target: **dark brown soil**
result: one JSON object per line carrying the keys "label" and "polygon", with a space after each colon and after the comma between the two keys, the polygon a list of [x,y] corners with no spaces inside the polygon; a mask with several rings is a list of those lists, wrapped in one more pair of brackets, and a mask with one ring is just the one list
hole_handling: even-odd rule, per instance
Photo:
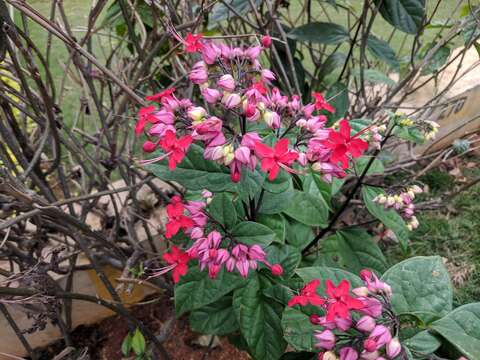
{"label": "dark brown soil", "polygon": [[[226,338],[220,338],[220,344],[212,348],[197,344],[200,335],[189,330],[187,318],[174,319],[173,303],[167,298],[163,298],[152,304],[131,307],[132,314],[146,325],[157,335],[165,333],[165,329],[169,328],[167,340],[163,344],[172,360],[246,360],[250,359],[248,355],[234,347]],[[121,347],[122,342],[128,331],[127,322],[119,316],[112,316],[93,326],[80,326],[72,332],[71,336],[74,347],[86,355],[83,359],[98,360],[122,360]],[[41,351],[41,360],[51,360],[65,348],[64,342],[60,341]]]}

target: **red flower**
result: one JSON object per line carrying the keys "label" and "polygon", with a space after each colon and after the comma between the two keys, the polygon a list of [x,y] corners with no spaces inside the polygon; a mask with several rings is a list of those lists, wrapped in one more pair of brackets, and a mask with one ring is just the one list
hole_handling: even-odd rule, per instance
{"label": "red flower", "polygon": [[203,49],[203,45],[201,41],[199,41],[203,38],[203,34],[197,34],[187,33],[187,35],[184,42],[185,47],[185,51],[189,53],[194,53],[202,50]]}
{"label": "red flower", "polygon": [[337,132],[333,130],[330,131],[328,140],[323,141],[323,145],[333,150],[330,158],[331,162],[336,164],[340,162],[343,168],[346,169],[349,163],[349,154],[352,158],[356,158],[362,155],[362,153],[368,149],[368,143],[359,138],[360,132],[353,136],[350,136],[351,128],[347,120],[344,119],[340,121],[340,131]]}
{"label": "red flower", "polygon": [[192,135],[186,135],[177,139],[176,135],[172,130],[167,130],[164,136],[159,143],[160,147],[166,152],[169,158],[169,169],[172,170],[176,169],[177,164],[181,162],[185,156],[187,151],[189,147],[192,142]]}
{"label": "red flower", "polygon": [[331,113],[333,113],[335,112],[335,108],[327,102],[321,94],[316,92],[313,92],[312,95],[314,97],[315,101],[315,109],[318,110],[325,110]]}
{"label": "red flower", "polygon": [[320,280],[316,279],[310,282],[301,290],[299,295],[292,297],[288,303],[289,308],[295,305],[307,306],[305,305],[309,304],[320,306],[326,302],[323,298],[319,296],[316,290],[320,284]]}
{"label": "red flower", "polygon": [[156,113],[156,109],[155,106],[150,106],[146,107],[141,107],[138,114],[139,118],[136,124],[135,131],[136,135],[139,136],[143,131],[145,127],[145,126],[148,122],[152,123],[156,123],[160,121],[158,119],[155,115]]}
{"label": "red flower", "polygon": [[287,166],[292,163],[299,157],[298,153],[294,151],[288,149],[289,144],[289,140],[285,138],[278,141],[273,149],[260,142],[255,143],[255,152],[261,159],[261,166],[262,170],[269,173],[268,179],[271,181],[275,179],[278,174],[280,167],[284,168],[287,172],[293,172],[295,171]]}
{"label": "red flower", "polygon": [[334,321],[337,316],[343,319],[347,319],[350,317],[349,310],[355,310],[362,309],[364,306],[363,302],[350,296],[349,292],[350,284],[347,280],[342,280],[336,288],[333,283],[330,279],[326,279],[326,293],[328,297],[327,302],[327,310],[326,321]]}
{"label": "red flower", "polygon": [[150,96],[146,96],[145,100],[150,101],[157,102],[161,102],[163,98],[172,98],[172,94],[176,91],[176,88],[174,86],[173,88],[169,88],[164,90],[160,92]]}
{"label": "red flower", "polygon": [[253,89],[257,90],[260,94],[265,95],[267,92],[267,90],[265,86],[264,85],[263,81],[259,81],[254,83],[253,83],[250,88],[251,89]]}
{"label": "red flower", "polygon": [[172,246],[170,253],[164,253],[162,257],[165,262],[172,266],[172,276],[174,283],[178,283],[181,276],[185,275],[188,270],[188,263],[190,259],[189,255],[181,250],[175,246]]}
{"label": "red flower", "polygon": [[167,239],[168,239],[177,234],[180,229],[184,230],[184,231],[194,226],[193,220],[190,218],[184,215],[185,208],[181,201],[179,197],[176,196],[172,198],[172,202],[166,206],[167,215],[169,220],[166,226],[166,230],[165,235]]}

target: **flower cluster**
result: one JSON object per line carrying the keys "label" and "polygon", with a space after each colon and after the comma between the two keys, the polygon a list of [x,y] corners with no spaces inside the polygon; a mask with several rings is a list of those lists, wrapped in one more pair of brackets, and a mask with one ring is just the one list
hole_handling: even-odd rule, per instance
{"label": "flower cluster", "polygon": [[387,195],[381,194],[374,198],[375,202],[382,205],[387,209],[392,208],[400,212],[402,216],[407,222],[407,226],[409,230],[413,230],[417,228],[419,224],[417,219],[415,215],[415,206],[413,202],[417,194],[424,192],[419,186],[413,185],[402,192],[395,194]]}
{"label": "flower cluster", "polygon": [[355,360],[359,359],[370,360],[395,359],[402,351],[402,347],[396,335],[398,331],[398,322],[391,310],[390,301],[392,291],[389,285],[382,281],[374,274],[368,270],[362,270],[360,276],[366,286],[355,288],[350,291],[350,283],[346,280],[342,280],[336,287],[329,278],[325,283],[325,298],[316,293],[321,280],[316,279],[307,284],[300,292],[289,301],[288,306],[299,305],[303,306],[310,305],[318,306],[322,311],[322,315],[316,314],[310,315],[310,322],[315,325],[321,326],[323,330],[316,330],[313,335],[316,342],[315,346],[320,350],[318,354],[318,360]]}
{"label": "flower cluster", "polygon": [[237,242],[233,236],[227,233],[223,235],[218,230],[211,230],[216,223],[210,221],[205,209],[212,195],[209,191],[204,191],[202,195],[205,201],[184,201],[178,196],[174,196],[166,208],[168,220],[165,227],[165,236],[168,240],[181,231],[188,236],[194,243],[184,252],[173,245],[170,253],[164,253],[163,260],[169,265],[153,272],[153,276],[157,276],[173,270],[172,276],[175,283],[179,281],[180,277],[186,274],[188,270],[188,264],[190,260],[198,260],[201,270],[208,269],[209,277],[215,279],[224,266],[228,272],[237,271],[243,277],[247,277],[250,270],[256,270],[259,262],[263,264],[276,276],[280,276],[284,273],[281,264],[270,264],[266,259],[266,253],[260,245],[255,244],[250,246]]}
{"label": "flower cluster", "polygon": [[188,77],[193,84],[198,85],[199,104],[194,104],[191,99],[177,98],[175,87],[145,98],[159,105],[140,108],[135,131],[137,135],[145,133],[148,138],[143,145],[143,150],[148,153],[161,149],[161,155],[142,162],[151,163],[168,158],[170,170],[174,170],[186,155],[192,143],[202,145],[204,158],[229,167],[232,181],[239,182],[243,170],[254,171],[258,163],[270,180],[274,180],[282,169],[288,172],[300,172],[307,166],[320,173],[327,182],[334,177],[343,177],[351,159],[361,156],[368,148],[368,143],[360,137],[366,134],[359,133],[352,136],[348,120],[340,120],[339,131],[326,127],[327,115],[336,111],[320,93],[312,93],[312,102],[303,105],[300,95],[286,96],[274,85],[276,74],[261,65],[260,54],[272,43],[269,37],[262,38],[261,45],[237,47],[205,39],[201,34],[196,35],[188,34],[184,40],[175,32],[174,37],[185,45],[185,51],[200,56],[201,60],[193,64]]}
{"label": "flower cluster", "polygon": [[418,130],[425,141],[431,140],[435,138],[439,130],[440,125],[437,122],[429,120],[415,121],[409,118],[405,117],[400,112],[398,115],[403,118],[397,123],[401,126],[407,128],[414,127]]}

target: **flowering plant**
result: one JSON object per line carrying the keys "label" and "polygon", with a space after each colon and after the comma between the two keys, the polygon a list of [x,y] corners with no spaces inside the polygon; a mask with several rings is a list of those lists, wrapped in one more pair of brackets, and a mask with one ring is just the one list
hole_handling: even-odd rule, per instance
{"label": "flowering plant", "polygon": [[[140,163],[161,179],[178,183],[182,186],[166,207],[165,239],[174,244],[162,256],[165,266],[150,270],[152,277],[171,272],[175,288],[175,304],[177,316],[190,312],[190,324],[193,330],[216,335],[230,335],[232,341],[248,350],[255,359],[280,359],[289,345],[298,352],[317,353],[318,359],[406,359],[415,354],[420,356],[437,351],[437,334],[419,328],[428,323],[441,335],[442,319],[451,309],[451,288],[445,268],[438,258],[414,258],[388,269],[387,261],[371,235],[357,227],[335,230],[341,216],[361,187],[362,197],[369,212],[391,230],[392,236],[406,251],[409,231],[419,225],[414,213],[414,197],[423,190],[415,184],[389,195],[376,186],[363,185],[367,175],[384,168],[376,157],[387,140],[394,135],[404,137],[411,133],[411,124],[402,115],[392,114],[385,120],[345,119],[335,115],[336,109],[321,93],[285,95],[276,85],[277,76],[262,64],[262,52],[267,52],[273,40],[266,36],[253,46],[238,46],[206,39],[201,35],[188,34],[184,39],[175,32],[175,36],[194,60],[187,77],[193,85],[185,98],[173,87],[146,98],[154,104],[140,109],[134,133],[143,137],[143,151],[150,155]],[[347,180],[354,180],[343,204],[339,207],[335,197]],[[426,137],[431,137],[432,129],[415,129]],[[428,349],[420,348],[422,340],[430,344]],[[361,270],[360,278],[353,274]],[[383,273],[381,279],[374,273]]]}

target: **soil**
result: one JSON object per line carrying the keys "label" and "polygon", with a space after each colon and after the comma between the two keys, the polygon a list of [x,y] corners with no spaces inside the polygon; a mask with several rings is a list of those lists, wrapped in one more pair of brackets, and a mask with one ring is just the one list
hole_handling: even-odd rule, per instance
{"label": "soil", "polygon": [[[247,353],[241,351],[228,342],[227,338],[219,338],[217,343],[216,338],[212,342],[216,346],[209,347],[208,338],[204,347],[197,343],[202,343],[201,334],[192,332],[188,326],[188,318],[175,319],[172,300],[166,298],[162,298],[154,303],[135,306],[130,309],[132,315],[145,324],[157,335],[168,332],[167,338],[163,343],[172,360],[246,360],[250,359]],[[124,338],[128,333],[126,320],[118,316],[112,316],[92,326],[80,326],[71,333],[71,338],[75,348],[80,350],[75,357],[61,357],[61,359],[116,360],[123,359],[121,351],[121,345]],[[64,341],[59,341],[42,350],[40,360],[52,360],[66,347]]]}

